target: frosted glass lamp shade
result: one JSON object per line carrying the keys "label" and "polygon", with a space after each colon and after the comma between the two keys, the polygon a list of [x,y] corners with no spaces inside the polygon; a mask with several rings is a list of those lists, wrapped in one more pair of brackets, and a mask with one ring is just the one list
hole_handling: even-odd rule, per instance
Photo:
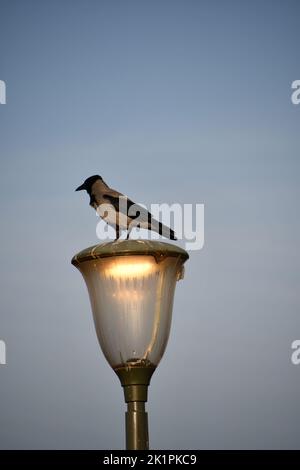
{"label": "frosted glass lamp shade", "polygon": [[173,301],[176,281],[182,277],[183,264],[188,257],[187,253],[179,247],[169,244],[156,241],[136,240],[110,242],[102,244],[83,251],[73,258],[72,262],[82,273],[88,289],[97,336],[103,352],[110,365],[115,369],[122,367],[149,366],[155,368],[162,357],[166,347],[170,331]]}

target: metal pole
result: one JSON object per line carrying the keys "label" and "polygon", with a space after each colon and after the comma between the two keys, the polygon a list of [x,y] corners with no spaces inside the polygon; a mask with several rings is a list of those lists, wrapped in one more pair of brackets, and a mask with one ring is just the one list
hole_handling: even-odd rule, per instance
{"label": "metal pole", "polygon": [[126,450],[149,450],[148,422],[148,418],[147,413],[145,410],[145,402],[134,401],[127,404],[128,408],[126,415]]}
{"label": "metal pole", "polygon": [[126,434],[126,450],[149,450],[148,419],[147,413],[145,410],[145,403],[147,402],[148,388],[151,377],[155,369],[155,366],[139,366],[124,367],[124,366],[114,368],[120,380],[123,387],[125,401],[127,404],[127,411],[125,416]]}

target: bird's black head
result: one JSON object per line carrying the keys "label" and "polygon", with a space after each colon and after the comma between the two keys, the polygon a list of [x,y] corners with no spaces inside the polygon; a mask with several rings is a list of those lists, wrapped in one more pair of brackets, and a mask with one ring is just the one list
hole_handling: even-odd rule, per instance
{"label": "bird's black head", "polygon": [[102,177],[98,175],[93,175],[85,180],[83,184],[78,187],[77,187],[75,191],[78,191],[85,190],[88,192],[90,191],[92,186],[97,180],[101,180],[102,182]]}

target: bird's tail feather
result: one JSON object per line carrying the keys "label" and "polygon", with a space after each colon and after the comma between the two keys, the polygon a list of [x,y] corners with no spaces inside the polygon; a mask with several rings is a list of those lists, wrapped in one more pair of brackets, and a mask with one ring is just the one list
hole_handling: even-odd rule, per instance
{"label": "bird's tail feather", "polygon": [[163,236],[172,240],[177,240],[175,233],[173,230],[159,222],[153,219],[152,219],[150,223],[149,224],[149,229],[150,229],[158,233]]}

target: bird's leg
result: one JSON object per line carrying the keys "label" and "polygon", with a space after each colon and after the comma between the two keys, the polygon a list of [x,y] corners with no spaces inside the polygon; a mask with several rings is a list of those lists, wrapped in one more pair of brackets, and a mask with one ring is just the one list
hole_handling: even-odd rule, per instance
{"label": "bird's leg", "polygon": [[130,230],[128,230],[126,240],[129,240]]}
{"label": "bird's leg", "polygon": [[120,237],[120,229],[118,225],[116,227],[116,239],[117,241]]}
{"label": "bird's leg", "polygon": [[131,223],[127,228],[127,235],[126,240],[129,240],[130,234],[133,228],[133,226]]}

